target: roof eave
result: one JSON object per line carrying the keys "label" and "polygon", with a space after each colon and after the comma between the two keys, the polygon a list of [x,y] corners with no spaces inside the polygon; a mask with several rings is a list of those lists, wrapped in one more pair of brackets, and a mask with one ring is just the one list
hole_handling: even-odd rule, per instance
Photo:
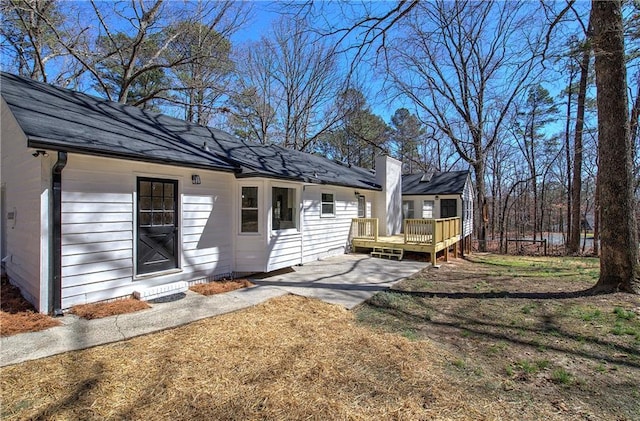
{"label": "roof eave", "polygon": [[110,151],[103,151],[90,148],[84,148],[76,146],[66,145],[62,145],[58,143],[53,143],[49,140],[35,136],[28,136],[27,147],[34,148],[53,150],[105,158],[109,158],[166,165],[206,170],[234,173],[240,172],[239,168],[231,166],[218,166],[214,164],[209,165],[177,160],[158,158],[142,155],[127,154]]}

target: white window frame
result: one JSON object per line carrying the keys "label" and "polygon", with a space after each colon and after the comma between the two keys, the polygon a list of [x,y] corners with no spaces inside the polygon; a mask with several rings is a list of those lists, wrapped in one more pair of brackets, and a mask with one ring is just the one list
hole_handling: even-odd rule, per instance
{"label": "white window frame", "polygon": [[[422,214],[421,212],[422,219],[434,219],[435,200],[423,200],[422,203]],[[431,210],[427,209],[427,204],[430,204]],[[431,216],[427,216],[429,211]]]}
{"label": "white window frame", "polygon": [[367,212],[367,208],[366,197],[363,195],[359,195],[358,198],[358,218],[366,218]]}
{"label": "white window frame", "polygon": [[[272,232],[283,233],[290,233],[299,232],[300,224],[299,197],[301,193],[297,187],[289,185],[285,185],[273,184],[271,187],[271,199],[270,216],[271,228]],[[292,205],[291,206],[293,216],[292,221],[295,227],[287,228],[282,228],[276,229],[273,225],[274,214],[274,210],[276,203],[273,196],[273,190],[274,188],[290,190],[293,191]]]}
{"label": "white window frame", "polygon": [[[240,206],[239,225],[238,229],[240,234],[245,235],[260,235],[260,187],[256,185],[241,185],[240,188],[239,201],[240,199]],[[242,215],[244,210],[251,211],[257,211],[257,224],[256,231],[243,231],[243,224]],[[243,188],[256,188],[256,207],[243,207]]]}
{"label": "white window frame", "polygon": [[[320,217],[323,218],[331,218],[335,217],[335,194],[332,192],[321,192],[320,211]],[[327,205],[331,205],[332,212],[331,210],[330,214],[329,212],[325,213],[324,210],[324,206]],[[331,201],[325,201],[324,195],[330,195],[331,197]]]}
{"label": "white window frame", "polygon": [[[403,200],[402,203],[402,207],[403,219],[414,219],[415,217],[415,202],[412,200]],[[405,213],[405,204],[407,205],[406,214]],[[409,218],[409,213],[411,213],[411,215]]]}

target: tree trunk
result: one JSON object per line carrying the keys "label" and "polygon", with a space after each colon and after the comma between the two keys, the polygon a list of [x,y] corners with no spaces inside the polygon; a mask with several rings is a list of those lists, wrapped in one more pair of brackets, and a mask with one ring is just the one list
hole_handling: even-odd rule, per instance
{"label": "tree trunk", "polygon": [[592,22],[594,30],[594,41],[598,118],[599,146],[598,150],[601,223],[600,228],[601,243],[600,276],[598,282],[593,288],[593,292],[603,292],[624,291],[640,294],[640,281],[638,267],[638,246],[634,210],[632,148],[629,130],[625,56],[623,30],[622,1],[600,1],[592,0]]}
{"label": "tree trunk", "polygon": [[594,220],[593,243],[593,252],[594,256],[599,256],[599,251],[600,219],[600,189],[599,185],[600,185],[598,177],[596,177],[596,182],[594,202]]}
{"label": "tree trunk", "polygon": [[572,168],[570,140],[570,132],[572,96],[572,89],[574,73],[573,66],[571,66],[568,90],[567,111],[565,133],[565,149],[566,157],[567,179],[567,213],[566,230],[562,230],[566,233],[565,246],[568,248],[570,242],[571,236],[572,192],[571,172]]}
{"label": "tree trunk", "polygon": [[572,254],[577,254],[580,246],[581,213],[582,163],[582,140],[584,124],[585,105],[588,75],[588,70],[590,58],[590,37],[587,33],[587,38],[583,53],[580,68],[580,74],[575,134],[573,172],[572,193],[572,200],[571,231],[569,237],[569,243],[568,252]]}
{"label": "tree trunk", "polygon": [[476,178],[476,190],[478,209],[479,222],[478,227],[478,246],[480,252],[486,252],[487,249],[486,244],[486,233],[488,218],[487,212],[486,193],[484,179],[484,172],[485,168],[483,159],[479,159],[474,165],[474,167]]}

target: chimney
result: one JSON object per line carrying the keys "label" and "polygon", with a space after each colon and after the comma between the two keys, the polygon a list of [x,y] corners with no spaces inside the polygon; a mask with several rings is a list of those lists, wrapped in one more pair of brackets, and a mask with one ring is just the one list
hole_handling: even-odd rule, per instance
{"label": "chimney", "polygon": [[375,161],[376,179],[376,183],[382,186],[382,192],[377,197],[375,207],[379,220],[379,234],[382,236],[389,236],[401,233],[402,221],[402,162],[388,156],[378,156]]}

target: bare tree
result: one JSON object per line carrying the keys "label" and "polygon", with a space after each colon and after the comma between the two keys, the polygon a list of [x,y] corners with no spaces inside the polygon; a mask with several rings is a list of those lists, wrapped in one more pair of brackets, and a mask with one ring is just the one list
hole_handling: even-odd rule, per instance
{"label": "bare tree", "polygon": [[[486,202],[485,174],[487,153],[499,139],[500,132],[514,101],[525,86],[536,67],[540,43],[535,31],[528,32],[522,4],[507,2],[437,2],[416,6],[406,21],[406,36],[398,43],[390,70],[396,87],[420,108],[438,128],[439,132],[453,143],[460,156],[474,168],[478,210],[483,208]],[[483,251],[488,223],[481,217],[478,222],[480,247]],[[524,46],[533,48],[528,52]]]}
{"label": "bare tree", "polygon": [[0,3],[0,14],[2,18],[0,27],[1,49],[5,69],[12,70],[18,74],[29,78],[60,85],[67,85],[70,79],[77,74],[77,69],[69,63],[67,50],[59,43],[59,38],[63,38],[66,43],[76,43],[82,36],[82,31],[77,28],[73,31],[67,28],[69,9],[62,9],[62,4],[54,0],[5,0]]}
{"label": "bare tree", "polygon": [[[283,18],[278,22],[272,39],[264,38],[252,47],[242,56],[245,61],[238,66],[237,89],[229,103],[231,117],[229,124],[239,134],[243,133],[265,143],[268,137],[283,146],[299,150],[311,150],[320,137],[335,125],[339,119],[337,109],[333,106],[342,86],[338,71],[334,49],[329,47],[326,40],[314,38],[305,21],[301,19],[288,20]],[[241,116],[251,117],[249,122],[240,120]]]}
{"label": "bare tree", "polygon": [[598,111],[599,146],[598,150],[599,172],[598,176],[601,214],[600,228],[601,244],[600,277],[593,289],[597,292],[607,292],[619,290],[640,294],[640,269],[638,263],[638,241],[634,216],[632,147],[629,130],[628,104],[622,11],[622,4],[620,0],[602,2],[593,0],[592,5],[592,16]]}

